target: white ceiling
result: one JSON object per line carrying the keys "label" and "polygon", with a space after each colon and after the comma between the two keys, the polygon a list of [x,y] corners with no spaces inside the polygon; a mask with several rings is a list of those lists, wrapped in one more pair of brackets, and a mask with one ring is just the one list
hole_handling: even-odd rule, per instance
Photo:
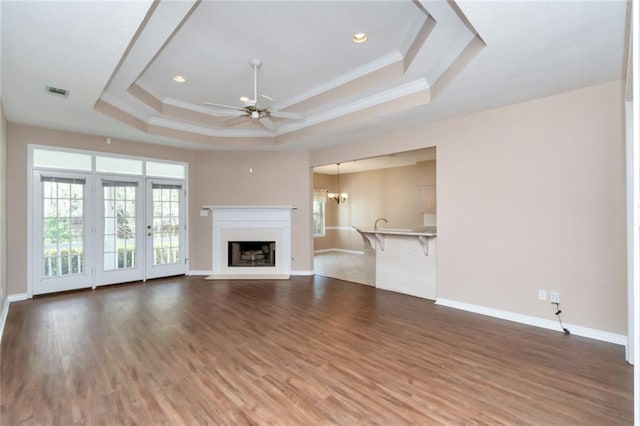
{"label": "white ceiling", "polygon": [[[196,149],[308,149],[351,141],[384,132],[614,80],[623,77],[626,1],[518,1],[502,2],[429,0],[288,2],[265,1],[147,1],[57,2],[1,1],[2,101],[9,121]],[[255,57],[265,61],[259,72],[259,91],[276,99],[272,107],[301,112],[307,117],[300,122],[276,121],[277,129],[269,132],[250,118],[231,120],[200,113],[208,108],[201,104],[206,101],[240,106],[239,97],[252,92],[252,71],[247,61]],[[446,84],[442,83],[472,41],[482,40],[485,45]],[[45,84],[71,90],[66,99],[44,93]],[[369,35],[368,43],[356,45],[349,41],[353,33],[362,31]],[[188,81],[181,85],[170,80],[174,74],[184,75]]]}
{"label": "white ceiling", "polygon": [[[407,45],[410,37],[427,17],[417,11],[412,1],[378,2],[310,2],[225,2],[206,2],[200,5],[140,78],[144,85],[165,96],[197,104],[209,101],[223,104],[240,105],[239,98],[244,95],[251,97],[253,90],[253,73],[248,61],[252,58],[259,58],[264,62],[259,71],[259,83],[260,91],[274,98],[278,103],[287,100],[373,61]],[[350,42],[353,32],[366,31],[372,35],[369,41],[360,45]],[[184,75],[188,80],[186,84],[178,84],[167,78],[175,74]]]}

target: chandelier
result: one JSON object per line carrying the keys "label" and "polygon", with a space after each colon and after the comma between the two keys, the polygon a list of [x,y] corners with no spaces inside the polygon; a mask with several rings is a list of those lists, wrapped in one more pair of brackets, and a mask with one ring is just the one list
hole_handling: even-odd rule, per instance
{"label": "chandelier", "polygon": [[327,194],[328,199],[333,200],[335,200],[338,204],[342,202],[343,204],[347,200],[349,196],[348,194],[343,192],[341,194],[340,190],[339,177],[340,177],[339,170],[340,163],[337,163],[337,191],[338,192],[334,193],[331,192]]}

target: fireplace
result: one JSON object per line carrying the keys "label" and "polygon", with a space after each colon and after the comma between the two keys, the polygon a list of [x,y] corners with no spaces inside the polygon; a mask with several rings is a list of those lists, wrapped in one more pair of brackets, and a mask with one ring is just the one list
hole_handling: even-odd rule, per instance
{"label": "fireplace", "polygon": [[288,279],[290,275],[292,257],[291,248],[291,214],[295,206],[203,206],[212,212],[212,273],[207,279]]}
{"label": "fireplace", "polygon": [[228,267],[272,267],[276,266],[275,241],[228,241]]}

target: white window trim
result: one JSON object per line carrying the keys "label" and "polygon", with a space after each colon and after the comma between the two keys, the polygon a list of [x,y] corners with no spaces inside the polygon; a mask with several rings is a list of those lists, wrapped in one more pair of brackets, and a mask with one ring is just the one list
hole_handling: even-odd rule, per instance
{"label": "white window trim", "polygon": [[315,233],[315,211],[312,204],[312,212],[314,225],[314,229],[313,238],[319,238],[326,237],[326,207],[327,195],[326,195],[328,191],[325,189],[314,189],[313,194],[313,202],[321,202],[324,204],[322,214],[322,233]]}

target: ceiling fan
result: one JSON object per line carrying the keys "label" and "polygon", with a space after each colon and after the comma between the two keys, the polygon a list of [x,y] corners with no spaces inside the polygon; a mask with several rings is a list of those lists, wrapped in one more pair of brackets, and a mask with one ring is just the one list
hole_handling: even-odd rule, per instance
{"label": "ceiling fan", "polygon": [[[299,120],[305,118],[302,114],[280,111],[271,110],[267,108],[258,105],[257,74],[258,69],[262,64],[261,59],[251,59],[249,62],[254,71],[254,88],[253,99],[246,100],[243,107],[239,107],[209,102],[204,104],[224,108],[225,110],[210,111],[212,115],[226,116],[231,117],[240,117],[245,116],[253,119],[257,119],[259,123],[269,130],[276,130],[276,126],[270,118],[272,117],[277,118]],[[263,94],[261,96],[272,101],[272,98]]]}

